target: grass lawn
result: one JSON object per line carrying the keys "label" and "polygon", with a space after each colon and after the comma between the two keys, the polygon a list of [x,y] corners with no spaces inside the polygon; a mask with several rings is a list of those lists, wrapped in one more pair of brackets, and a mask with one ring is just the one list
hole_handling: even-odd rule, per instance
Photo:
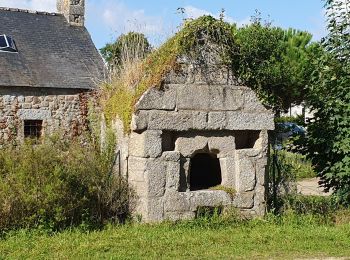
{"label": "grass lawn", "polygon": [[336,225],[325,224],[321,225],[297,221],[276,223],[276,221],[257,220],[237,224],[233,223],[185,222],[174,224],[169,223],[153,225],[133,224],[110,227],[101,231],[85,232],[77,230],[67,231],[53,235],[49,235],[38,231],[18,231],[0,240],[0,259],[45,259],[49,258],[62,259],[172,259],[267,259],[287,259],[309,257],[324,257],[328,256],[339,257],[350,256],[350,224]]}

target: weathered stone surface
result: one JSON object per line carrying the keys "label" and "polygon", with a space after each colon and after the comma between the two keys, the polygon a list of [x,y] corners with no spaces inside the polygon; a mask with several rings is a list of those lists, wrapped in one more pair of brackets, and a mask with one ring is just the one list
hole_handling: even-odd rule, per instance
{"label": "weathered stone surface", "polygon": [[164,201],[163,197],[159,197],[161,198],[151,198],[146,201],[148,201],[147,210],[147,216],[145,220],[148,222],[159,222],[163,220],[164,220]]}
{"label": "weathered stone surface", "polygon": [[178,162],[168,162],[167,165],[167,169],[166,186],[167,190],[179,191],[180,187],[180,170],[181,172],[180,163]]}
{"label": "weathered stone surface", "polygon": [[179,162],[181,157],[181,154],[179,152],[173,151],[166,151],[168,152],[163,152],[162,157],[167,161],[175,162]]}
{"label": "weathered stone surface", "polygon": [[175,109],[176,101],[176,91],[174,87],[175,86],[167,85],[164,90],[160,90],[155,88],[152,88],[145,92],[135,106],[136,111],[137,110],[153,110],[151,109],[160,110],[173,110]]}
{"label": "weathered stone surface", "polygon": [[241,158],[247,157],[259,159],[261,158],[262,154],[260,149],[255,149],[256,148],[252,149],[247,149],[237,150],[235,151],[237,155]]}
{"label": "weathered stone surface", "polygon": [[147,111],[139,111],[135,114],[133,114],[131,124],[131,130],[134,131],[138,132],[147,129],[149,118],[149,112]]}
{"label": "weathered stone surface", "polygon": [[225,191],[207,190],[204,190],[200,191],[196,191],[190,192],[190,210],[195,211],[199,208],[198,207],[204,206],[213,207],[223,206],[227,206],[231,205],[232,201],[232,200],[229,194],[228,195]]}
{"label": "weathered stone surface", "polygon": [[234,158],[220,158],[220,164],[222,180],[222,185],[227,187],[231,187],[235,189],[236,190],[237,175],[236,170],[236,162]]}
{"label": "weathered stone surface", "polygon": [[[42,134],[50,134],[58,132],[63,134],[68,137],[81,134],[86,125],[86,119],[87,111],[86,104],[87,100],[90,96],[90,93],[79,90],[44,89],[38,88],[8,87],[3,86],[0,90],[0,146],[4,144],[13,141],[21,142],[24,137],[24,120],[42,120]],[[13,129],[17,129],[16,133],[13,132]]]}
{"label": "weathered stone surface", "polygon": [[273,130],[274,128],[274,115],[271,113],[248,113],[235,111],[233,112],[228,112],[226,113],[227,121],[226,129],[229,130]]}
{"label": "weathered stone surface", "polygon": [[185,157],[191,157],[195,152],[200,151],[205,151],[207,147],[208,142],[208,138],[207,137],[198,135],[199,136],[193,136],[189,135],[191,136],[185,136],[177,138],[175,145],[175,150],[179,152]]}
{"label": "weathered stone surface", "polygon": [[165,194],[164,199],[165,203],[164,204],[164,208],[165,212],[185,212],[190,210],[190,200],[189,193],[181,192],[172,192],[170,191]]}
{"label": "weathered stone surface", "polygon": [[167,162],[167,168],[166,185],[166,189],[169,190],[175,191],[179,191],[180,185],[181,164],[180,161],[180,153],[176,152],[164,152],[162,156]]}
{"label": "weathered stone surface", "polygon": [[131,133],[129,141],[129,150],[130,150],[129,154],[132,156],[148,158],[155,158],[159,157],[162,153],[162,138],[161,140],[162,131],[156,130],[148,130],[139,134],[135,132]]}
{"label": "weathered stone surface", "polygon": [[19,118],[20,118],[23,120],[47,120],[51,118],[51,112],[50,110],[38,109],[19,109],[17,115],[18,113]]}
{"label": "weathered stone surface", "polygon": [[202,54],[202,58],[205,57],[206,61],[205,60],[206,65],[197,64],[195,65],[189,66],[188,77],[190,80],[187,81],[187,83],[204,84],[214,85],[217,84],[224,85],[232,83],[232,73],[230,69],[225,65],[218,61],[218,54],[212,55],[212,53],[207,52],[204,54]]}
{"label": "weathered stone surface", "polygon": [[145,174],[147,189],[148,187],[148,196],[151,197],[161,197],[164,195],[165,191],[167,172],[167,163],[163,158],[159,158],[157,159],[148,159],[147,162],[147,166]]}
{"label": "weathered stone surface", "polygon": [[225,129],[226,125],[226,112],[209,112],[208,119],[208,129],[211,130],[216,130]]}
{"label": "weathered stone surface", "polygon": [[193,129],[197,130],[201,130],[209,128],[208,127],[208,114],[207,112],[199,111],[194,111],[192,112],[193,120]]}
{"label": "weathered stone surface", "polygon": [[257,184],[260,185],[264,186],[266,184],[265,181],[266,174],[267,170],[267,157],[262,157],[262,158],[257,160],[256,163],[256,172]]}
{"label": "weathered stone surface", "polygon": [[235,137],[231,135],[224,135],[220,136],[213,136],[208,138],[208,143],[209,151],[210,151],[216,154],[218,158],[234,157],[235,155]]}
{"label": "weathered stone surface", "polygon": [[256,112],[260,113],[265,111],[266,112],[268,111],[266,107],[260,102],[257,96],[254,92],[249,89],[249,90],[244,91],[243,98],[242,100],[244,100],[244,111],[249,112]]}
{"label": "weathered stone surface", "polygon": [[148,129],[155,130],[164,130],[181,131],[185,131],[191,129],[193,125],[193,121],[192,114],[191,112],[176,112],[156,111],[151,111],[150,114],[148,126]]}
{"label": "weathered stone surface", "polygon": [[131,182],[145,182],[145,177],[144,175],[146,170],[147,164],[147,159],[145,158],[141,158],[130,156],[128,162],[129,160],[128,171],[128,181]]}
{"label": "weathered stone surface", "polygon": [[254,207],[254,192],[244,192],[242,193],[238,193],[235,197],[232,204],[236,207],[239,208],[246,209],[250,209]]}
{"label": "weathered stone surface", "polygon": [[257,185],[256,190],[255,188],[254,205],[254,209],[256,214],[260,216],[263,216],[265,213],[266,208],[265,193],[265,186],[263,185]]}
{"label": "weathered stone surface", "polygon": [[161,197],[164,195],[166,182],[167,166],[166,161],[159,159],[150,159],[134,157],[131,156],[129,159],[129,173],[128,180],[132,185],[135,190],[139,196],[144,197]]}
{"label": "weathered stone surface", "polygon": [[243,107],[243,101],[242,90],[233,88],[235,87],[224,85],[226,86],[218,85],[185,85],[178,88],[177,101],[177,105],[178,109],[183,110],[191,110],[214,111],[226,111],[237,110]]}
{"label": "weathered stone surface", "polygon": [[179,191],[181,192],[185,192],[189,191],[189,176],[190,162],[190,158],[186,158],[182,157],[180,161],[180,184]]}
{"label": "weathered stone surface", "polygon": [[240,155],[237,153],[236,159],[239,171],[238,170],[238,175],[237,177],[239,181],[238,187],[237,187],[239,192],[244,191],[253,191],[256,185],[256,170],[255,165],[249,157],[244,157]]}
{"label": "weathered stone surface", "polygon": [[173,70],[166,76],[165,81],[166,84],[181,84],[190,83],[192,82],[188,82],[189,76],[188,69],[188,65],[184,64],[181,64],[181,62],[179,62],[177,67],[175,69],[177,70]]}
{"label": "weathered stone surface", "polygon": [[183,85],[177,89],[177,108],[180,110],[202,110],[207,111],[209,108],[210,101],[209,86],[207,85]]}
{"label": "weathered stone surface", "polygon": [[243,99],[242,90],[236,88],[231,86],[224,86],[220,85],[218,86],[210,86],[209,90],[210,100],[210,107],[209,107],[211,111],[234,111],[239,109],[243,107]]}
{"label": "weathered stone surface", "polygon": [[266,154],[268,150],[269,146],[269,137],[268,132],[267,130],[263,130],[260,132],[259,141],[258,139],[254,147],[256,149],[260,149],[263,154]]}

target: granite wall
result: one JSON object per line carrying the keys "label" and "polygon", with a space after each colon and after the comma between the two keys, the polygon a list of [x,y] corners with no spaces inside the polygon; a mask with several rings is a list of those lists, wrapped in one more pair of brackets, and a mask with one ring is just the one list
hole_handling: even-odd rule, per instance
{"label": "granite wall", "polygon": [[16,87],[0,87],[0,145],[18,142],[24,140],[24,120],[42,120],[43,126],[42,135],[56,133],[60,133],[67,136],[72,136],[81,134],[86,127],[86,121],[89,99],[92,93],[80,90],[64,89],[30,88]]}
{"label": "granite wall", "polygon": [[[247,87],[241,85],[230,77],[230,71],[223,69],[215,69],[211,72],[205,71],[194,72],[193,68],[185,67],[182,71],[170,74],[161,89],[151,88],[144,94],[136,105],[132,121],[132,130],[131,134],[120,139],[119,148],[121,153],[120,168],[138,195],[138,204],[134,214],[140,214],[145,222],[194,218],[199,208],[204,207],[235,207],[239,209],[245,214],[254,215],[263,215],[265,211],[265,178],[268,149],[268,131],[274,129],[274,114],[262,105],[254,91]],[[198,190],[191,190],[191,170],[193,157],[199,154],[208,154],[220,161],[221,181],[219,191],[209,188]],[[235,190],[235,194],[226,193],[225,189]]]}

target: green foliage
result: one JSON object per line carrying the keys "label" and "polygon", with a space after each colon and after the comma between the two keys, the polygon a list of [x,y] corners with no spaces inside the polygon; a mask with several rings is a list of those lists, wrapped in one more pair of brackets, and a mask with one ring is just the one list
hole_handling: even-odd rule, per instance
{"label": "green foliage", "polygon": [[337,0],[332,1],[326,1],[328,20],[328,28],[330,32],[323,44],[328,53],[320,56],[315,62],[317,69],[313,75],[313,81],[310,86],[307,99],[311,109],[315,111],[314,118],[308,125],[307,146],[307,152],[320,176],[324,185],[327,189],[332,188],[345,205],[350,203],[350,94],[349,90],[350,82],[350,43],[349,32],[350,28],[349,13],[350,3]]}
{"label": "green foliage", "polygon": [[298,153],[294,153],[286,151],[280,151],[283,155],[284,159],[284,163],[290,165],[291,169],[291,174],[296,177],[296,180],[299,180],[307,178],[313,178],[317,176],[317,175],[312,165],[311,161],[306,158],[306,156]]}
{"label": "green foliage", "polygon": [[274,150],[270,155],[269,161],[268,176],[269,181],[267,203],[268,201],[268,209],[278,214],[284,205],[286,196],[292,194],[296,194],[296,181],[307,178],[312,178],[316,177],[316,172],[315,172],[310,160],[307,159],[305,155],[289,152],[285,150]]}
{"label": "green foliage", "polygon": [[225,22],[221,19],[216,19],[211,16],[203,16],[197,19],[185,21],[183,28],[178,34],[178,44],[181,48],[180,49],[179,55],[187,55],[195,61],[201,61],[205,62],[205,59],[202,60],[203,50],[210,49],[211,52],[215,52],[220,57],[223,64],[232,65],[232,59],[238,51],[238,47],[235,38],[236,26]]}
{"label": "green foliage", "polygon": [[111,68],[119,67],[125,59],[129,60],[134,59],[143,59],[151,50],[151,46],[144,34],[135,32],[130,32],[127,34],[123,34],[117,38],[117,40],[113,43],[108,44],[104,47],[100,49],[101,54]]}
{"label": "green foliage", "polygon": [[188,221],[147,225],[133,224],[105,227],[102,231],[88,232],[77,230],[70,230],[53,235],[44,234],[36,231],[21,231],[10,234],[0,241],[0,258],[7,259],[40,259],[44,258],[71,259],[204,259],[300,259],[304,258],[319,259],[326,257],[346,257],[350,255],[349,237],[350,231],[350,224],[343,224],[337,225],[320,221],[320,216],[290,214],[279,216],[269,215],[263,219],[239,221],[235,220],[231,222],[224,218],[200,218],[193,221]]}
{"label": "green foliage", "polygon": [[105,104],[104,111],[105,116],[107,123],[111,123],[118,114],[119,119],[123,122],[125,132],[130,132],[130,126],[132,114],[131,109],[135,100],[133,92],[128,90],[127,88],[122,86],[118,86]]}
{"label": "green foliage", "polygon": [[304,118],[302,115],[297,115],[299,116],[289,116],[275,117],[275,123],[285,123],[290,122],[295,123],[300,126],[301,126],[305,125]]}
{"label": "green foliage", "polygon": [[292,184],[296,182],[296,177],[293,173],[293,166],[287,162],[287,158],[285,151],[273,150],[270,154],[269,162],[268,175],[267,205],[269,211],[278,212],[283,204],[283,198],[285,194],[294,193]]}
{"label": "green foliage", "polygon": [[291,210],[297,214],[310,214],[317,215],[325,217],[332,218],[334,214],[340,207],[335,198],[334,197],[320,196],[311,196],[295,195],[291,195],[284,198],[283,211]]}
{"label": "green foliage", "polygon": [[[106,117],[110,123],[117,116],[123,121],[125,132],[129,131],[134,105],[146,90],[153,87],[160,88],[167,74],[171,71],[179,70],[178,58],[186,56],[196,64],[203,64],[207,51],[214,52],[221,60],[222,64],[231,67],[237,77],[250,87],[256,91],[264,102],[272,106],[277,110],[288,107],[292,102],[296,103],[302,100],[309,73],[311,71],[310,60],[316,48],[314,45],[310,45],[311,35],[307,33],[294,30],[285,31],[280,28],[262,25],[259,21],[238,30],[236,26],[225,22],[221,19],[216,19],[210,16],[203,16],[194,20],[186,20],[181,30],[159,48],[146,57],[143,61],[135,63],[133,68],[126,67],[104,88],[109,91],[104,100]],[[124,101],[116,95],[121,95],[126,97]],[[128,74],[132,74],[132,77],[123,77]]]}
{"label": "green foliage", "polygon": [[272,27],[268,24],[264,25],[258,20],[252,24],[239,29],[236,34],[235,38],[239,47],[239,52],[233,61],[234,69],[241,80],[256,91],[263,102],[275,108],[275,110],[287,109],[293,103],[300,103],[303,99],[309,76],[312,70],[310,66],[316,44],[310,44],[312,36],[308,33],[291,29],[285,30],[278,27]]}
{"label": "green foliage", "polygon": [[350,4],[348,1],[340,0],[324,0],[325,4],[329,35],[324,39],[325,48],[333,54],[337,59],[345,62],[349,62],[350,50],[349,48],[350,44],[350,39],[349,35],[350,31],[350,16],[349,12],[350,8]]}
{"label": "green foliage", "polygon": [[106,222],[120,219],[128,213],[129,191],[126,181],[112,173],[112,156],[114,156],[114,142],[110,138],[102,152],[99,146],[87,140],[88,138],[70,141],[66,141],[53,137],[45,140],[40,144],[33,145],[30,141],[16,147],[10,147],[0,150],[0,230],[4,231],[10,229],[33,227],[40,227],[54,230],[76,225],[100,225]]}

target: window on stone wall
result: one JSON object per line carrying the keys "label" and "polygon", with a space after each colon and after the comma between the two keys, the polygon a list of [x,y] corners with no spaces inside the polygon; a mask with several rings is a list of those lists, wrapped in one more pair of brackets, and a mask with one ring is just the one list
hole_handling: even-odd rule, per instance
{"label": "window on stone wall", "polygon": [[42,120],[25,120],[24,123],[24,137],[26,138],[30,138],[37,139],[41,137],[42,133]]}
{"label": "window on stone wall", "polygon": [[215,155],[204,153],[199,153],[194,156],[191,160],[190,165],[190,190],[193,191],[211,188],[221,184],[222,181],[220,164],[219,160]]}

